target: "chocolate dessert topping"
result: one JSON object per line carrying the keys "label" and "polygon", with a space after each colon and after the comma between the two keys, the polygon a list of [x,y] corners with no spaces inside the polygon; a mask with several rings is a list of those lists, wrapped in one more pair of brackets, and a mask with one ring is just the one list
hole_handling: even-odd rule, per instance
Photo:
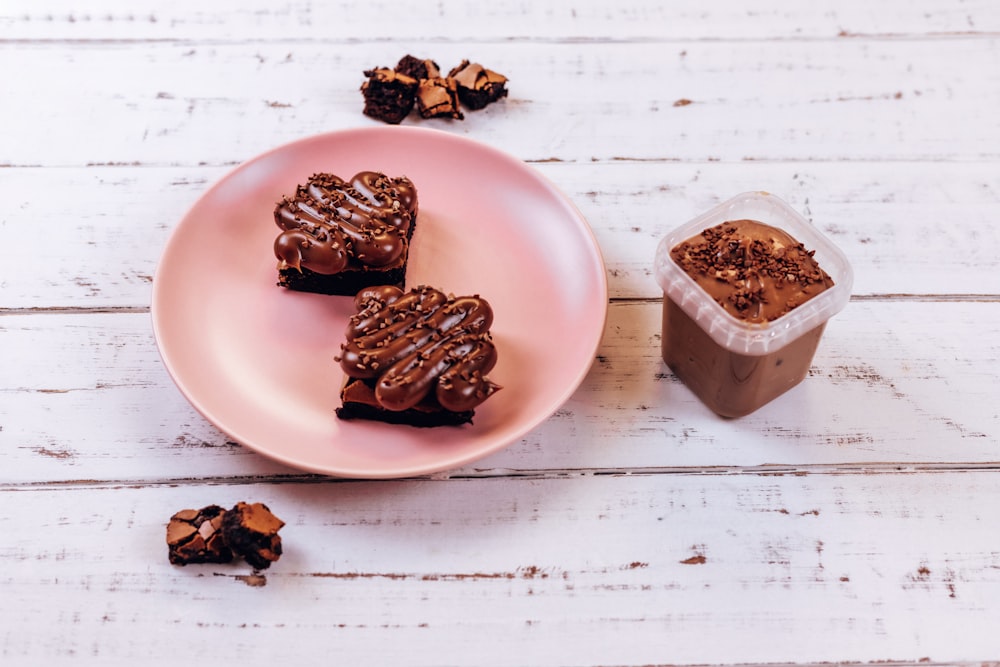
{"label": "chocolate dessert topping", "polygon": [[267,505],[260,503],[247,503],[241,501],[224,514],[223,531],[227,541],[234,554],[243,557],[247,563],[258,569],[266,569],[273,562],[278,560],[282,553],[282,544],[278,531],[286,524],[271,512]]}
{"label": "chocolate dessert topping", "polygon": [[331,174],[321,173],[311,176],[306,184],[298,186],[294,197],[284,197],[276,206],[274,216],[276,224],[284,230],[275,240],[274,253],[279,260],[279,269],[293,268],[300,271],[303,267],[320,274],[336,274],[351,265],[384,266],[398,260],[407,246],[407,233],[417,210],[416,189],[406,177],[390,178],[380,172],[364,171],[355,175],[349,182]]}
{"label": "chocolate dessert topping", "polygon": [[807,250],[803,245],[781,230],[754,220],[735,220],[705,230],[699,235],[680,243],[671,250],[671,258],[729,313],[746,322],[761,323],[776,319],[833,285],[833,281],[819,266],[813,257],[814,251]]}
{"label": "chocolate dessert topping", "polygon": [[489,333],[494,314],[488,302],[476,296],[453,297],[425,285],[406,291],[390,285],[363,289],[355,298],[356,313],[350,320],[339,360],[342,369],[349,377],[373,380],[376,400],[387,410],[400,411],[413,407],[431,395],[445,409],[458,412],[474,408],[498,390],[499,386],[485,377],[496,363],[497,354]]}

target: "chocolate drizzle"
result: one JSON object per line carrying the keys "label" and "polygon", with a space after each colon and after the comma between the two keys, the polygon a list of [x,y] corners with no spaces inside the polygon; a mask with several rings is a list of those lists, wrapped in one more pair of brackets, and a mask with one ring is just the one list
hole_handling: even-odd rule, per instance
{"label": "chocolate drizzle", "polygon": [[457,411],[471,410],[501,388],[485,376],[496,364],[497,354],[489,332],[494,315],[487,301],[476,296],[453,297],[427,286],[416,287],[406,292],[394,286],[380,286],[360,290],[355,299],[356,313],[350,320],[339,360],[341,367],[348,376],[372,382],[379,406],[392,411],[406,410],[430,398],[446,410]]}
{"label": "chocolate drizzle", "polygon": [[361,171],[348,181],[327,173],[313,174],[305,185],[298,185],[294,197],[283,197],[274,210],[275,223],[283,230],[274,242],[274,252],[279,261],[279,270],[290,268],[300,271],[305,268],[316,273],[331,275],[357,265],[380,267],[399,261],[405,254],[410,229],[417,212],[416,190],[412,182],[404,177],[390,178],[379,172]]}

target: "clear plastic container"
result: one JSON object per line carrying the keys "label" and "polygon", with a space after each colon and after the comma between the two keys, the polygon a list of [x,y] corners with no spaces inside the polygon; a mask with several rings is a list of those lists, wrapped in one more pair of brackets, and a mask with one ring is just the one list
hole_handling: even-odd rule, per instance
{"label": "clear plastic container", "polygon": [[[828,320],[845,306],[849,299],[853,281],[853,272],[845,255],[824,235],[784,201],[766,192],[747,192],[728,200],[670,232],[657,246],[654,269],[657,281],[664,292],[663,309],[662,357],[673,371],[707,406],[722,416],[739,417],[751,413],[798,384],[805,377]],[[748,323],[729,314],[671,259],[672,247],[724,221],[751,219],[783,230],[814,253],[817,263],[834,280],[834,285],[778,318],[766,323]]]}

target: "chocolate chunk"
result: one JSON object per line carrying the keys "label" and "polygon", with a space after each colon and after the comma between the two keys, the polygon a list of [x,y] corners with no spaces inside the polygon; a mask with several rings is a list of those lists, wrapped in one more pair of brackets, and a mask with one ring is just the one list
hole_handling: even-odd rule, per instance
{"label": "chocolate chunk", "polygon": [[267,506],[262,503],[249,504],[244,502],[239,502],[225,514],[222,524],[222,528],[226,541],[234,554],[242,557],[254,568],[265,569],[280,558],[282,551],[281,539],[278,532],[285,523],[273,515]]}
{"label": "chocolate chunk", "polygon": [[377,68],[363,72],[369,78],[362,84],[361,89],[365,102],[363,113],[369,117],[391,124],[399,124],[413,109],[417,87],[417,79],[387,68]]}
{"label": "chocolate chunk", "polygon": [[508,92],[506,88],[507,78],[500,74],[485,68],[480,63],[471,63],[467,60],[463,60],[460,64],[449,72],[448,77],[454,79],[460,101],[471,110],[478,110],[499,99],[507,96]]}
{"label": "chocolate chunk", "polygon": [[446,117],[461,120],[465,118],[459,107],[459,101],[455,81],[450,78],[435,77],[421,80],[418,85],[416,99],[418,111],[423,118]]}
{"label": "chocolate chunk", "polygon": [[198,510],[188,509],[179,511],[171,517],[167,527],[166,536],[169,560],[172,564],[183,565],[194,563],[227,563],[233,560],[233,554],[222,532],[223,519],[226,513],[223,507],[210,505]]}
{"label": "chocolate chunk", "polygon": [[408,54],[401,59],[394,69],[397,73],[405,75],[417,80],[432,78],[440,76],[440,71],[437,63],[429,59],[420,59]]}

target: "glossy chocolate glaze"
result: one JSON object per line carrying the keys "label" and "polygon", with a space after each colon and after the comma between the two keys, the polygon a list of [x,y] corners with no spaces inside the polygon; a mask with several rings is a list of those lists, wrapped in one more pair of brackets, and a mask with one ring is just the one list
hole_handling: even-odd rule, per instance
{"label": "glossy chocolate glaze", "polygon": [[427,286],[416,287],[406,292],[394,286],[364,288],[355,298],[356,313],[350,320],[339,360],[341,367],[348,376],[373,381],[378,402],[385,409],[396,411],[409,409],[424,400],[430,393],[443,408],[456,412],[473,409],[498,390],[499,386],[485,377],[496,363],[497,354],[489,333],[493,318],[492,309],[486,300],[473,296],[452,297]]}
{"label": "glossy chocolate glaze", "polygon": [[834,282],[818,265],[810,251],[784,231],[758,221],[744,219],[725,222],[679,244],[671,252],[672,258],[700,287],[733,316],[748,322],[761,323],[774,320],[832,286]]}
{"label": "glossy chocolate glaze", "polygon": [[417,195],[413,183],[405,177],[390,178],[380,172],[362,171],[347,182],[332,174],[321,173],[311,176],[306,184],[298,186],[294,197],[283,197],[274,210],[275,223],[283,230],[275,240],[274,251],[279,261],[279,269],[306,269],[325,275],[338,273],[352,265],[385,266],[398,261],[406,250],[408,232],[417,212]]}

